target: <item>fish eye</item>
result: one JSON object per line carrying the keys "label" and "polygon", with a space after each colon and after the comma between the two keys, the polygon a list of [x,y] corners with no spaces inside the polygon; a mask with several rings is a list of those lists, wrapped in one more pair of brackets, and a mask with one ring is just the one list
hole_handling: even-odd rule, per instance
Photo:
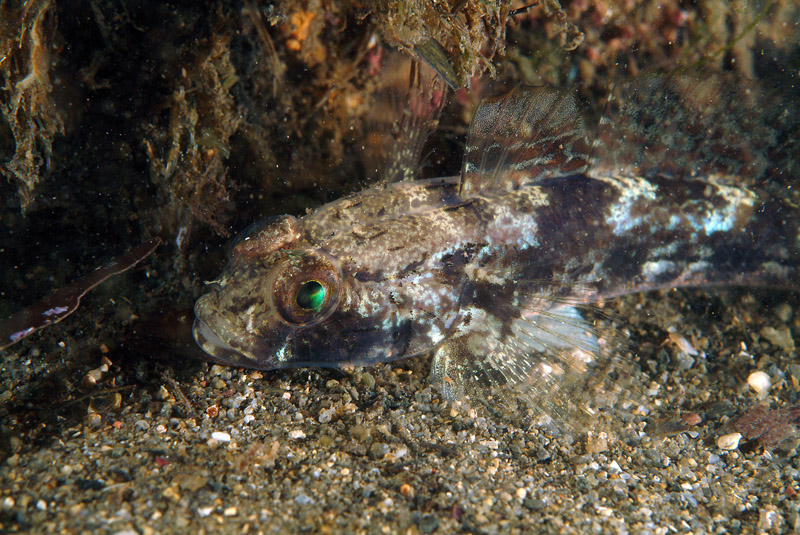
{"label": "fish eye", "polygon": [[298,290],[296,296],[296,304],[301,308],[305,310],[317,310],[321,308],[325,300],[326,295],[326,291],[323,285],[318,280],[309,280],[301,285]]}
{"label": "fish eye", "polygon": [[281,320],[290,325],[297,326],[305,326],[317,323],[328,317],[337,307],[340,299],[342,274],[337,262],[322,252],[311,250],[300,250],[289,253],[271,269],[268,281],[271,303]]}

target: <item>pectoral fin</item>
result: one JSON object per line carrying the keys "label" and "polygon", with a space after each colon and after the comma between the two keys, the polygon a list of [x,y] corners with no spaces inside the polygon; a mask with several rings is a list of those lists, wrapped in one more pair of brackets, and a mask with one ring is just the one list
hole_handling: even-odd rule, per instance
{"label": "pectoral fin", "polygon": [[445,340],[435,351],[431,371],[432,381],[438,385],[446,399],[457,399],[467,396],[481,402],[506,404],[514,399],[521,399],[542,416],[568,421],[579,413],[589,413],[613,400],[623,386],[622,376],[629,374],[631,363],[619,354],[621,344],[617,336],[602,336],[593,325],[586,321],[576,306],[553,302],[547,309],[525,309],[515,318],[508,320],[476,307],[467,307],[454,335]]}

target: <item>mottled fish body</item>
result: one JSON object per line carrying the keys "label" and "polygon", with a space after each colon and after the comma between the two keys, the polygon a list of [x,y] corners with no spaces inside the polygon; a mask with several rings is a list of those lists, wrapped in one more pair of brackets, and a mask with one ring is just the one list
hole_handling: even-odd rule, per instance
{"label": "mottled fish body", "polygon": [[479,383],[506,384],[545,398],[555,392],[566,395],[583,383],[580,377],[599,373],[612,348],[583,318],[579,307],[627,293],[682,286],[749,285],[796,288],[800,278],[800,203],[796,117],[791,107],[734,78],[645,77],[617,91],[590,142],[572,94],[549,88],[519,88],[504,97],[484,101],[475,112],[460,176],[422,180],[404,178],[338,200],[298,219],[288,215],[267,220],[234,246],[225,272],[197,302],[194,332],[198,344],[217,362],[262,369],[380,363],[433,352],[432,377],[449,397],[461,395]]}

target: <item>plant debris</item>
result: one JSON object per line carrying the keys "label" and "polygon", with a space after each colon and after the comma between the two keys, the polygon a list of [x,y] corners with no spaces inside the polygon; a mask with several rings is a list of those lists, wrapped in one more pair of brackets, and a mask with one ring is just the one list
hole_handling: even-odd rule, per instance
{"label": "plant debris", "polygon": [[120,274],[130,269],[153,253],[161,242],[160,238],[155,238],[133,248],[124,254],[113,259],[103,266],[69,285],[57,291],[50,296],[0,322],[0,350],[5,349],[38,331],[61,321],[74,312],[79,306],[84,295],[113,276]]}
{"label": "plant debris", "polygon": [[771,409],[763,405],[754,405],[727,422],[723,428],[728,433],[740,433],[743,438],[748,441],[754,441],[763,448],[768,451],[772,450],[779,446],[797,433],[797,427],[800,422],[800,405]]}

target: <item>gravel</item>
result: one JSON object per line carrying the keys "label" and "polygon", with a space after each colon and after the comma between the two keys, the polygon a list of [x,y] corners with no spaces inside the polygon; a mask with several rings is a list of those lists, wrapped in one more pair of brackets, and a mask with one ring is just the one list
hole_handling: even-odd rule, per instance
{"label": "gravel", "polygon": [[[112,363],[99,382],[66,400],[46,396],[51,382],[46,363],[31,356],[53,350],[34,337],[5,358],[2,372],[3,461],[0,465],[0,530],[12,532],[129,534],[186,533],[452,533],[566,533],[777,532],[800,529],[797,494],[800,483],[796,433],[787,432],[781,443],[767,450],[723,425],[760,403],[775,408],[797,404],[796,355],[787,348],[786,337],[761,336],[767,328],[797,336],[796,295],[733,291],[720,293],[680,292],[635,296],[609,303],[606,310],[626,323],[641,371],[636,378],[642,395],[635,403],[599,414],[593,427],[537,427],[527,413],[500,413],[480,403],[444,402],[426,380],[426,359],[343,371],[307,370],[264,372],[216,366],[179,357],[160,362],[145,359],[116,362],[113,348],[105,357]],[[772,382],[762,401],[747,380],[760,369]],[[688,344],[698,350],[690,367],[672,358]],[[712,318],[704,313],[710,306],[722,312]],[[771,310],[776,299],[782,303],[777,314]],[[75,369],[76,385],[84,372]]]}

